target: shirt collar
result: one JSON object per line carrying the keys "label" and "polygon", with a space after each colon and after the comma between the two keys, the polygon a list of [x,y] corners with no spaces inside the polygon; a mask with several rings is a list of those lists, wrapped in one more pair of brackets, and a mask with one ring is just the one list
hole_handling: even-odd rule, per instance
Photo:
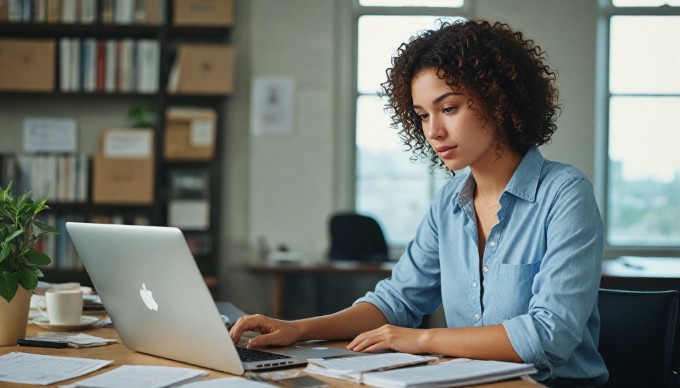
{"label": "shirt collar", "polygon": [[[539,181],[543,164],[545,159],[540,152],[537,147],[531,147],[526,153],[514,173],[505,190],[515,196],[531,202],[535,201]],[[454,210],[458,208],[463,208],[473,200],[473,196],[476,183],[472,174],[469,174],[466,178],[462,188],[456,199],[456,206]]]}
{"label": "shirt collar", "polygon": [[531,147],[527,152],[518,166],[506,188],[506,191],[518,197],[531,202],[535,201],[537,189],[543,166],[545,160],[537,147]]}

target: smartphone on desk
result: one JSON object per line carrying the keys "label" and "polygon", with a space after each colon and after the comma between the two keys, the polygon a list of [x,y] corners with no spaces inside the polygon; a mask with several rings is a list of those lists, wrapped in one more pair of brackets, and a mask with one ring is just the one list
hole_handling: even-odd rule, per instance
{"label": "smartphone on desk", "polygon": [[301,376],[298,377],[276,381],[273,383],[285,388],[328,388],[329,384],[323,381],[318,379],[311,376]]}

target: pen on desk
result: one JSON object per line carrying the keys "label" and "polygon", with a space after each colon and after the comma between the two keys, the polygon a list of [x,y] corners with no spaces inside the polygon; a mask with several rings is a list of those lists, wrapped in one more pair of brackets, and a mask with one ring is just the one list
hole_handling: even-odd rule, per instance
{"label": "pen on desk", "polygon": [[626,267],[633,269],[639,270],[643,270],[644,268],[643,266],[629,263],[624,261],[623,264]]}
{"label": "pen on desk", "polygon": [[31,339],[27,339],[17,339],[17,345],[26,346],[40,347],[51,348],[63,348],[68,347],[68,343],[64,342],[48,341],[44,341]]}

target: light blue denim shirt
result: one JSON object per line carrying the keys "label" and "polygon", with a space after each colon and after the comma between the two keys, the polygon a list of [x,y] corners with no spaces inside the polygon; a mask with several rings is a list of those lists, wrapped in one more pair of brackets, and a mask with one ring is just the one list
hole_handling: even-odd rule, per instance
{"label": "light blue denim shirt", "polygon": [[372,303],[382,311],[390,324],[406,327],[417,327],[425,314],[433,313],[443,303],[447,327],[466,327],[503,324],[514,349],[525,362],[534,364],[539,370],[536,379],[557,378],[595,379],[596,384],[605,383],[608,374],[603,361],[597,350],[600,324],[597,301],[603,251],[603,225],[591,184],[585,175],[574,167],[545,159],[536,148],[531,148],[524,157],[500,198],[501,208],[497,214],[499,220],[488,236],[480,271],[477,225],[473,204],[473,195],[476,184],[471,174],[456,176],[439,191],[413,239],[394,268],[391,277],[380,282],[374,291],[356,301]]}

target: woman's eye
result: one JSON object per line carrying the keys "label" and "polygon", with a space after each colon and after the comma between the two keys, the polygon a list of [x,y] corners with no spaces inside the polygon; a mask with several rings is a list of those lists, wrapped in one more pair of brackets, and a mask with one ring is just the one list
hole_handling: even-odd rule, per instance
{"label": "woman's eye", "polygon": [[449,107],[445,107],[443,110],[444,113],[452,113],[456,111],[456,107],[454,106],[447,106]]}
{"label": "woman's eye", "polygon": [[422,114],[418,114],[418,116],[422,122],[423,121],[426,120],[429,116],[429,115],[424,113]]}

